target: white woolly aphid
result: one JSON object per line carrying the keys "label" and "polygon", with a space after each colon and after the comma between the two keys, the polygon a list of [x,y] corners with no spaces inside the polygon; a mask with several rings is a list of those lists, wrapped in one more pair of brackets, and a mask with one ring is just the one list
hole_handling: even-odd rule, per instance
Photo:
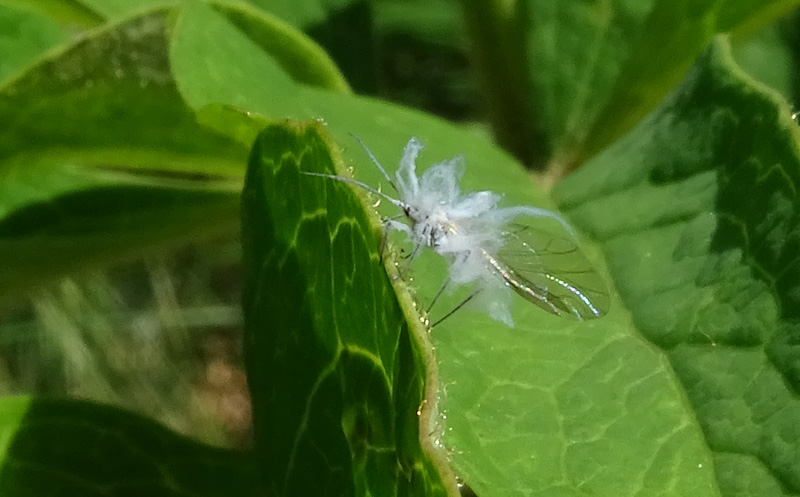
{"label": "white woolly aphid", "polygon": [[488,190],[466,194],[462,193],[459,184],[463,174],[464,162],[461,156],[435,164],[418,177],[416,171],[416,160],[423,147],[418,138],[411,138],[406,145],[394,181],[365,144],[356,137],[373,162],[398,193],[400,198],[395,199],[359,181],[339,176],[316,173],[305,174],[325,177],[355,184],[387,200],[402,210],[407,223],[394,219],[386,219],[388,229],[404,232],[414,245],[411,258],[423,247],[428,247],[450,260],[449,281],[456,284],[476,284],[478,292],[473,294],[491,318],[513,328],[514,323],[510,313],[511,289],[528,300],[556,315],[571,315],[578,318],[597,317],[603,313],[577,288],[557,276],[541,273],[549,286],[557,287],[572,300],[577,299],[578,309],[574,302],[565,303],[540,284],[533,284],[524,274],[498,259],[496,255],[511,238],[534,258],[538,256],[530,246],[507,229],[509,222],[518,217],[550,218],[559,222],[572,236],[574,232],[567,222],[555,212],[531,206],[496,207],[502,196]]}

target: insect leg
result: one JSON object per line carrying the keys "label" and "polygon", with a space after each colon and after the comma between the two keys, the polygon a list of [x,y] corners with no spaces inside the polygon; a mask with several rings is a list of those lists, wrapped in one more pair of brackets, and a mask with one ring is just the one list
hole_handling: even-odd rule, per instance
{"label": "insect leg", "polygon": [[479,288],[475,290],[461,302],[446,314],[440,318],[432,324],[431,323],[431,328],[435,327],[451,316],[459,310],[476,296],[483,288]]}
{"label": "insect leg", "polygon": [[450,277],[448,276],[440,287],[436,294],[429,305],[427,311],[429,313],[444,291],[450,282]]}
{"label": "insect leg", "polygon": [[[447,287],[451,281],[451,277],[449,275],[444,281],[429,305],[427,311],[429,313],[435,304],[444,292]],[[457,261],[463,263],[469,256],[470,252],[457,253],[456,257]]]}
{"label": "insect leg", "polygon": [[[390,218],[386,217],[382,217],[383,226],[380,247],[380,261],[383,262],[383,255],[388,246],[388,238],[389,234],[393,229],[396,230],[407,231],[400,226],[407,226],[396,220],[404,216],[400,214]],[[390,223],[395,223],[391,225]]]}
{"label": "insect leg", "polygon": [[422,245],[418,243],[416,243],[411,253],[407,256],[406,261],[402,269],[399,270],[398,274],[398,278],[402,278],[406,274],[410,268],[412,262],[420,252]]}
{"label": "insect leg", "polygon": [[390,218],[384,218],[384,224],[388,230],[392,230],[401,231],[405,233],[409,238],[413,238],[413,232],[408,225],[397,220],[400,216]]}

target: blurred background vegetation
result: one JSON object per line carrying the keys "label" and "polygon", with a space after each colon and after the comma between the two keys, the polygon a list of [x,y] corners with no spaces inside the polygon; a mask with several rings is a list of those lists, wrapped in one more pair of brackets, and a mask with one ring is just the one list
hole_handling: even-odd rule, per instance
{"label": "blurred background vegetation", "polygon": [[[156,418],[177,430],[218,445],[247,446],[251,437],[249,403],[242,358],[240,298],[241,286],[239,236],[235,231],[219,238],[119,266],[73,276],[24,298],[5,303],[0,309],[0,395],[28,393],[50,396],[72,396],[115,404]],[[356,92],[398,102],[489,133],[482,94],[470,62],[469,42],[459,2],[452,0],[381,0],[353,3],[332,15],[302,10],[302,2],[259,0],[263,7],[299,26],[331,54]],[[736,46],[736,58],[750,73],[796,102],[800,86],[797,73],[800,38],[797,14],[792,14]],[[30,32],[24,11],[0,4],[0,31],[8,37],[21,37],[44,51],[51,42],[43,31]],[[26,60],[0,60],[1,79],[21,69]]]}

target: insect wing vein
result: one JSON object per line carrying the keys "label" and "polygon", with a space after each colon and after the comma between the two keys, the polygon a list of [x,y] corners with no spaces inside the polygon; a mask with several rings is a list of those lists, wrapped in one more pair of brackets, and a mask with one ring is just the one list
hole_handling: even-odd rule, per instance
{"label": "insect wing vein", "polygon": [[522,276],[511,267],[482,248],[482,254],[486,259],[489,267],[494,271],[518,294],[530,302],[538,306],[544,310],[558,316],[563,315],[563,312],[569,310],[559,308],[557,298],[548,291],[546,287],[542,287],[535,284]]}
{"label": "insect wing vein", "polygon": [[557,315],[571,315],[580,319],[589,319],[599,317],[607,312],[609,304],[609,296],[602,278],[595,270],[575,243],[569,239],[543,232],[524,224],[512,223],[503,234],[505,238],[505,244],[493,257],[513,281],[496,268],[494,268],[515,290],[518,294]]}

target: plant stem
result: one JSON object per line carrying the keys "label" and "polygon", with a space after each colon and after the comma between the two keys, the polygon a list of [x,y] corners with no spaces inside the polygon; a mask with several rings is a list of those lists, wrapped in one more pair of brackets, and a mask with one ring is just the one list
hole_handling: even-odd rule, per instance
{"label": "plant stem", "polygon": [[503,147],[526,165],[537,167],[542,166],[547,158],[546,141],[538,139],[533,116],[523,22],[519,15],[518,0],[461,0],[462,8],[474,66],[480,85],[485,107],[497,141]]}

